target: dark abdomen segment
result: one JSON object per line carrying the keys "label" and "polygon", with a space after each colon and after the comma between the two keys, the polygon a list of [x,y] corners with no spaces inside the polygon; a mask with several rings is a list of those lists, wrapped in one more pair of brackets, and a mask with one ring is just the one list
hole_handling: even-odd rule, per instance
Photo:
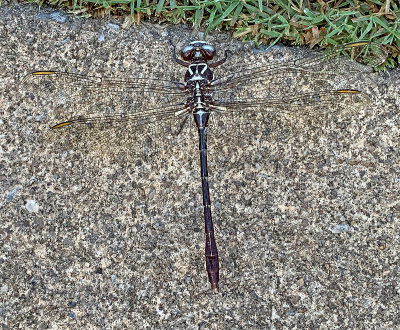
{"label": "dark abdomen segment", "polygon": [[208,274],[208,278],[211,285],[211,289],[218,291],[219,273],[219,263],[217,246],[215,241],[213,224],[211,210],[211,206],[208,181],[207,160],[206,131],[206,127],[198,127],[200,142],[199,144],[201,167],[202,189],[203,193],[203,203],[205,227],[206,244],[205,245],[206,269]]}

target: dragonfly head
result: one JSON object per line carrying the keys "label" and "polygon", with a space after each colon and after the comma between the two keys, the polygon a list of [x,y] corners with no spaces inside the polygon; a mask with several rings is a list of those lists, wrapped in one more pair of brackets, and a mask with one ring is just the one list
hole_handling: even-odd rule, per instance
{"label": "dragonfly head", "polygon": [[184,61],[195,63],[206,62],[213,59],[216,54],[215,48],[211,45],[203,41],[194,41],[184,47],[181,51],[181,56]]}

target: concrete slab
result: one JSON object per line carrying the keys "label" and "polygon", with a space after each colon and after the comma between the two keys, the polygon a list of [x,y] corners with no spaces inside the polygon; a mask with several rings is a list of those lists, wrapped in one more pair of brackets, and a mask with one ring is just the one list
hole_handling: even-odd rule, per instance
{"label": "concrete slab", "polygon": [[[271,134],[271,139],[231,144],[228,130],[210,137],[210,177],[216,236],[221,259],[220,294],[210,294],[204,264],[204,242],[197,139],[195,135],[159,151],[155,156],[138,157],[129,139],[106,139],[90,150],[85,142],[79,147],[66,143],[49,143],[44,136],[56,119],[74,112],[95,112],[108,102],[108,95],[100,95],[101,105],[94,109],[83,102],[59,103],[56,97],[39,98],[19,85],[23,75],[36,70],[58,70],[110,77],[154,77],[181,81],[185,70],[172,61],[169,39],[180,45],[203,38],[202,34],[183,26],[142,24],[124,29],[121,21],[110,19],[87,19],[71,16],[61,11],[20,4],[0,7],[0,53],[1,169],[0,322],[4,328],[55,328],[59,329],[126,328],[243,329],[292,328],[377,328],[393,329],[399,327],[399,212],[400,166],[399,91],[400,75],[398,69],[386,74],[372,73],[348,77],[297,83],[299,92],[327,85],[337,88],[359,88],[372,97],[371,106],[347,114],[340,113],[309,127],[301,125],[309,119],[299,116],[272,126],[280,134]],[[251,46],[242,44],[225,34],[217,34],[206,38],[220,50],[232,50],[228,63],[215,72],[217,76],[242,67],[304,56],[305,49],[278,47],[269,52],[255,55]],[[155,135],[154,140],[163,141],[166,137]]]}

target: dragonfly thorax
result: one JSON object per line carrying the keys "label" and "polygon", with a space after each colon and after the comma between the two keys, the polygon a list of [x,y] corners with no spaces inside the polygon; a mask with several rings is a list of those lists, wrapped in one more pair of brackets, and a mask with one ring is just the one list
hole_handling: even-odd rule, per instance
{"label": "dragonfly thorax", "polygon": [[209,94],[209,87],[210,85],[209,74],[212,78],[212,71],[207,67],[209,66],[202,64],[204,65],[191,65],[193,71],[189,68],[187,74],[189,74],[189,78],[186,82],[186,90],[190,96],[188,97],[186,103],[188,111],[193,114],[196,124],[199,128],[203,128],[207,127],[208,120],[211,109],[212,103],[213,105],[212,99]]}
{"label": "dragonfly thorax", "polygon": [[213,79],[213,72],[206,63],[196,63],[198,64],[193,64],[189,65],[188,69],[186,72],[184,81],[187,83],[191,81],[195,81],[204,80],[210,83]]}

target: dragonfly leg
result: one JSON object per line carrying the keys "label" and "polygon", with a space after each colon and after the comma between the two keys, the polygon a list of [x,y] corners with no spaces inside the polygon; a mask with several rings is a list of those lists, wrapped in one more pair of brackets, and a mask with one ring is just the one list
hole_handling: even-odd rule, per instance
{"label": "dragonfly leg", "polygon": [[189,63],[186,62],[178,58],[176,54],[176,46],[171,42],[173,41],[169,40],[170,43],[173,48],[173,58],[175,61],[176,62],[181,65],[185,67],[189,67]]}
{"label": "dragonfly leg", "polygon": [[226,62],[226,61],[228,57],[229,50],[226,50],[224,54],[224,58],[221,59],[213,63],[210,63],[209,66],[211,68],[215,68],[221,65]]}
{"label": "dragonfly leg", "polygon": [[182,90],[185,90],[186,87],[185,84],[177,81],[173,81],[173,82],[176,86],[177,87]]}

